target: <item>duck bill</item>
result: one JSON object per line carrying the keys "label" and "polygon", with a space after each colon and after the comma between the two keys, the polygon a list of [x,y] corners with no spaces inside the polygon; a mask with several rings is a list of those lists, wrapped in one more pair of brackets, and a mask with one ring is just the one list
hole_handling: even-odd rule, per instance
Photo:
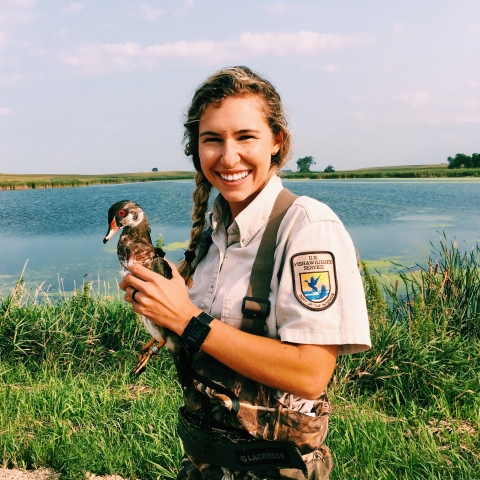
{"label": "duck bill", "polygon": [[114,218],[110,224],[107,234],[103,240],[103,242],[104,244],[113,237],[120,228],[118,227]]}

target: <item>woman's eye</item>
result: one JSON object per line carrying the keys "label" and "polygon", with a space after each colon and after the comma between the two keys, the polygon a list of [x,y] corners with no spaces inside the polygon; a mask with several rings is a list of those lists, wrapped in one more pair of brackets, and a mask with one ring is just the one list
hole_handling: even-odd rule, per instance
{"label": "woman's eye", "polygon": [[211,138],[207,138],[203,141],[206,143],[210,143],[219,142],[221,141],[221,139],[216,137],[212,137]]}
{"label": "woman's eye", "polygon": [[252,139],[254,137],[251,135],[243,135],[238,139],[241,141]]}

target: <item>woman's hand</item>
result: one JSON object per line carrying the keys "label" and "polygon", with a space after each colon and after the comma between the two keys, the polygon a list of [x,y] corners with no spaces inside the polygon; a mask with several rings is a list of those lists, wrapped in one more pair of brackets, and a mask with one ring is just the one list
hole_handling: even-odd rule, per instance
{"label": "woman's hand", "polygon": [[173,263],[168,262],[172,269],[172,279],[168,279],[138,264],[129,265],[130,274],[126,275],[119,285],[121,289],[125,291],[124,299],[131,303],[134,311],[146,317],[155,323],[171,330],[180,335],[192,317],[200,314],[201,310],[193,305],[188,296],[184,281]]}

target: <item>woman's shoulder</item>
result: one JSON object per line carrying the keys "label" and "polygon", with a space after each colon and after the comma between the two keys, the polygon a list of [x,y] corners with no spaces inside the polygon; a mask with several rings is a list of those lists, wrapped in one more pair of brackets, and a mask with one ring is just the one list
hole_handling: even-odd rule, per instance
{"label": "woman's shoulder", "polygon": [[289,217],[298,221],[304,220],[309,222],[330,221],[342,223],[334,211],[326,204],[307,196],[299,196],[294,202],[290,208],[291,211]]}

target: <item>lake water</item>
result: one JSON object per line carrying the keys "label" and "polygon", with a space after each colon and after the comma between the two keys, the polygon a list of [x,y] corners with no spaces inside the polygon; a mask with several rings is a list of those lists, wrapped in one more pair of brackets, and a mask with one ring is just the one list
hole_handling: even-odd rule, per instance
{"label": "lake water", "polygon": [[[107,231],[107,213],[109,206],[120,199],[129,198],[142,205],[150,220],[153,240],[161,233],[167,246],[167,257],[176,262],[183,256],[182,246],[189,236],[194,181],[164,181],[160,182],[105,185],[64,189],[0,191],[0,294],[4,295],[9,292],[21,273],[27,260],[24,280],[33,293],[38,286],[54,294],[60,290],[70,291],[81,286],[84,281],[92,281],[100,291],[117,292],[118,268],[116,253],[117,236],[105,245],[101,242]],[[345,224],[361,257],[376,266],[384,265],[392,260],[408,266],[428,258],[431,249],[430,242],[437,246],[443,231],[452,240],[457,239],[466,250],[480,240],[480,181],[436,179],[432,180],[376,180],[284,181],[285,186],[298,195],[308,195],[330,205]]]}

